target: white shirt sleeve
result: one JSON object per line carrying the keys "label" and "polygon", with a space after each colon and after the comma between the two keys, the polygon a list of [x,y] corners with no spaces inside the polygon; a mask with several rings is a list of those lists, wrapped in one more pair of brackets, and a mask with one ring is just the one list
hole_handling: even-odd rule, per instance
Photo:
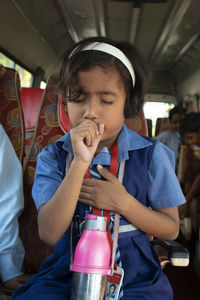
{"label": "white shirt sleeve", "polygon": [[22,274],[21,270],[24,257],[24,249],[21,241],[19,237],[19,233],[18,218],[22,211],[24,207],[23,182],[22,177],[22,169],[21,164],[17,157],[14,149],[10,141],[1,124],[0,125],[0,281],[3,282]]}

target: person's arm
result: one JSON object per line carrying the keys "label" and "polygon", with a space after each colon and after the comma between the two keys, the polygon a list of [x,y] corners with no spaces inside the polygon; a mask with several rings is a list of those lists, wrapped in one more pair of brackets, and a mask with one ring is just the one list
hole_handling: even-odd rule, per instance
{"label": "person's arm", "polygon": [[52,198],[45,204],[40,207],[38,217],[39,233],[41,239],[50,245],[54,245],[59,240],[69,227],[75,210],[78,199],[84,176],[98,145],[104,130],[103,128],[103,124],[98,127],[94,122],[87,120],[75,128],[72,129],[70,133],[74,155],[74,158],[71,164],[68,172]]}
{"label": "person's arm", "polygon": [[[179,212],[180,218],[183,218],[191,214],[191,206],[192,200],[196,197],[200,195],[200,174],[199,174],[194,181],[191,186],[188,184],[186,189],[185,187],[186,193],[186,198],[187,202],[179,207]],[[185,186],[186,188],[186,183]]]}
{"label": "person's arm", "polygon": [[[21,270],[24,257],[24,249],[21,241],[19,237],[18,218],[23,209],[24,205],[22,175],[22,168],[11,143],[2,126],[0,124],[0,195],[0,263],[0,278],[7,288],[12,288],[16,277],[23,276]],[[18,285],[14,286],[18,288]]]}
{"label": "person's arm", "polygon": [[[108,171],[104,168],[98,167],[98,172],[108,181],[92,180],[84,180],[84,187],[80,195],[80,201],[88,205],[91,205],[100,209],[105,209],[117,212],[124,217],[131,223],[139,229],[145,232],[158,238],[165,239],[174,239],[177,237],[179,229],[179,221],[177,209],[176,207],[167,208],[156,211],[148,208],[142,204],[135,198],[127,192],[123,185]],[[91,194],[89,197],[89,192]]]}

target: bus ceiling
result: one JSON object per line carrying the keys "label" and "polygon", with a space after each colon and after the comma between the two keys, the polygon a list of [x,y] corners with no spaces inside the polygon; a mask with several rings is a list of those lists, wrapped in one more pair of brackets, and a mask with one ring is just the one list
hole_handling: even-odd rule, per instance
{"label": "bus ceiling", "polygon": [[29,70],[36,74],[38,68],[43,71],[45,80],[54,72],[65,50],[81,39],[93,36],[105,36],[118,41],[128,41],[134,44],[141,52],[145,58],[149,60],[154,74],[153,80],[150,88],[150,92],[176,95],[180,99],[189,94],[200,94],[200,72],[199,68],[200,54],[200,1],[194,0],[82,0],[0,0],[0,6],[0,51],[13,57]]}

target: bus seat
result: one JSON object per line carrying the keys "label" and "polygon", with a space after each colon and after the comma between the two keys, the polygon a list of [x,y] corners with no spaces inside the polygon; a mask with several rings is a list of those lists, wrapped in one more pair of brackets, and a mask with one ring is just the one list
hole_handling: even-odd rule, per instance
{"label": "bus seat", "polygon": [[149,137],[152,137],[152,119],[146,119],[147,122],[148,134]]}
{"label": "bus seat", "polygon": [[[37,211],[31,194],[33,184],[37,157],[38,153],[47,145],[52,143],[65,134],[66,131],[62,127],[60,122],[63,118],[59,116],[59,101],[61,102],[55,91],[55,85],[53,76],[50,76],[42,96],[40,104],[33,137],[27,156],[26,160],[24,163],[24,179],[25,201],[25,208],[20,220],[22,231],[22,240],[23,240],[26,252],[24,262],[24,269],[26,273],[36,273],[38,270],[41,264],[53,251],[53,247],[47,245],[41,241],[38,234],[37,219]],[[29,104],[33,103],[29,100]]]}
{"label": "bus seat", "polygon": [[169,130],[169,118],[157,118],[156,122],[155,131],[155,136],[156,136],[160,133],[164,131]]}
{"label": "bus seat", "polygon": [[37,118],[41,101],[43,92],[44,90],[39,88],[27,87],[29,88],[22,87],[21,90],[20,96],[21,100],[21,104],[24,117],[25,135],[25,151],[24,164],[26,164],[27,158],[30,148],[34,134]]}
{"label": "bus seat", "polygon": [[25,129],[27,130],[31,130],[35,128],[37,117],[41,101],[43,92],[44,90],[39,88],[31,87],[29,88],[23,87],[22,86],[20,95],[22,108],[24,115],[24,119]]}
{"label": "bus seat", "polygon": [[124,122],[129,129],[131,129],[136,132],[140,135],[144,136],[148,136],[148,131],[146,119],[145,119],[143,110],[139,113],[140,114],[133,117],[127,118],[126,118]]}
{"label": "bus seat", "polygon": [[[16,153],[21,163],[23,162],[24,152],[24,125],[23,116],[20,99],[20,81],[18,73],[15,69],[5,67],[0,64],[0,121],[12,143]],[[0,284],[0,299],[11,299],[11,292]]]}
{"label": "bus seat", "polygon": [[24,123],[22,109],[20,101],[20,81],[18,73],[16,70],[10,68],[4,67],[0,64],[0,119],[3,126],[13,145],[17,155],[20,161],[22,162],[24,157]]}

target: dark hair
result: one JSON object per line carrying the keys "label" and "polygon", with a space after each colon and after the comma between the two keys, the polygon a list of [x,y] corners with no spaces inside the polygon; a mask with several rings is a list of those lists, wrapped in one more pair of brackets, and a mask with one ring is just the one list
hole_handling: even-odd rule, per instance
{"label": "dark hair", "polygon": [[[104,69],[113,68],[117,68],[123,81],[127,97],[125,104],[124,113],[125,117],[129,117],[138,113],[142,108],[144,101],[144,94],[146,93],[149,79],[148,74],[149,74],[145,64],[139,54],[136,48],[132,44],[125,42],[118,43],[107,38],[101,37],[94,37],[88,39],[82,40],[64,54],[63,60],[56,76],[57,87],[57,91],[62,94],[66,100],[64,101],[70,101],[80,96],[81,88],[78,83],[77,76],[78,71],[82,70],[87,70],[92,67],[99,66]],[[80,51],[86,46],[93,42],[101,42],[111,44],[119,49],[127,56],[134,68],[136,78],[135,82],[135,86],[133,89],[132,79],[128,70],[124,64],[117,58],[101,51]],[[66,97],[66,93],[68,90],[69,97]],[[69,54],[73,53],[73,55]]]}
{"label": "dark hair", "polygon": [[194,112],[190,112],[192,113],[187,114],[184,119],[183,119],[181,123],[180,130],[181,135],[184,135],[184,133],[197,132],[200,130],[200,113]]}
{"label": "dark hair", "polygon": [[177,105],[179,106],[176,106],[172,109],[169,111],[169,119],[172,120],[173,115],[176,114],[181,114],[185,115],[186,110],[184,109],[186,108],[182,108],[184,107]]}
{"label": "dark hair", "polygon": [[109,288],[110,289],[112,287],[114,287],[114,292],[116,288],[116,285],[115,284],[111,284]]}

